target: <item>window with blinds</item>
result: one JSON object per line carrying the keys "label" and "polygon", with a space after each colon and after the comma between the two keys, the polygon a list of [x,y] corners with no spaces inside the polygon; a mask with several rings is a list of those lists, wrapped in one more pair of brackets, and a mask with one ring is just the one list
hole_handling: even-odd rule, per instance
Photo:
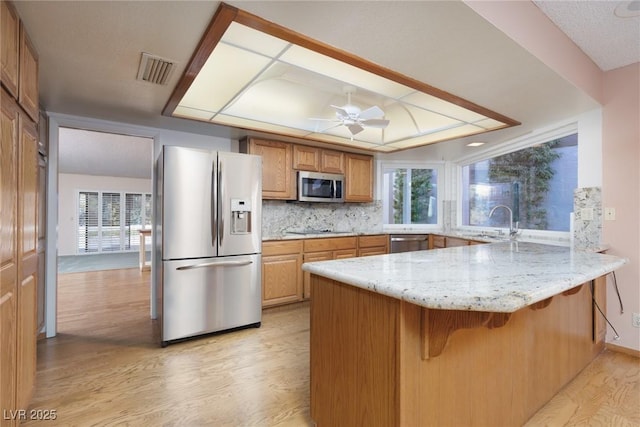
{"label": "window with blinds", "polygon": [[140,244],[139,230],[151,227],[151,215],[152,209],[151,194],[145,193],[81,191],[78,194],[78,241],[77,249],[78,253],[88,253],[130,251],[138,251]]}

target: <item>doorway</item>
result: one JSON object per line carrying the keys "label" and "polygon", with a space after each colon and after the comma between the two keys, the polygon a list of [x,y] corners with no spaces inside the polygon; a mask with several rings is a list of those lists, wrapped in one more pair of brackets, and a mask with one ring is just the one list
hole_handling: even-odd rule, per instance
{"label": "doorway", "polygon": [[[54,114],[49,116],[49,135],[50,153],[47,190],[48,203],[47,214],[47,248],[45,278],[46,293],[45,312],[45,333],[47,338],[56,336],[58,326],[58,292],[59,274],[81,274],[92,271],[116,271],[123,268],[139,274],[139,229],[151,227],[151,219],[153,168],[153,155],[157,134],[156,130],[102,121]],[[151,274],[145,272],[148,284],[147,293],[153,294]],[[89,302],[84,302],[87,307],[91,306]],[[148,319],[148,311],[143,314]]]}

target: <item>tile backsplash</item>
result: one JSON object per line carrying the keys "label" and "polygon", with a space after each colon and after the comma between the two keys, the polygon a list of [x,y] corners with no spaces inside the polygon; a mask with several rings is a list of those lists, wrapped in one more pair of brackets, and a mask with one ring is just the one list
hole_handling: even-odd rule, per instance
{"label": "tile backsplash", "polygon": [[264,200],[262,208],[262,230],[263,238],[272,238],[284,235],[287,231],[309,229],[329,229],[335,231],[364,232],[382,232],[382,204],[379,200],[372,203],[319,203],[289,202],[270,200]]}

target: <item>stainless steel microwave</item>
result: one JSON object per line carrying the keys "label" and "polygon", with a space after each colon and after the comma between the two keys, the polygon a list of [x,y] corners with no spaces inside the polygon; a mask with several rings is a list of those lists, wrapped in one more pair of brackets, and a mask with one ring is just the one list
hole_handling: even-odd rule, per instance
{"label": "stainless steel microwave", "polygon": [[309,202],[344,202],[344,175],[338,174],[332,174],[302,171],[299,171],[297,178],[297,200]]}

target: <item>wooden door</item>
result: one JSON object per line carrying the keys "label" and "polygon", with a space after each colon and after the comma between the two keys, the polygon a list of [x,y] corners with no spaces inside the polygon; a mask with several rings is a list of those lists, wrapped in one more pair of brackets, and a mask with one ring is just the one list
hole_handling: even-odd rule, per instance
{"label": "wooden door", "polygon": [[0,77],[2,84],[6,89],[14,98],[18,98],[19,64],[19,46],[20,24],[18,15],[12,5],[6,1],[0,1],[0,11],[1,25],[0,30],[1,34],[0,43],[1,70]]}
{"label": "wooden door", "polygon": [[38,228],[38,134],[35,123],[21,115],[20,119],[18,187],[18,256],[19,260],[18,277],[18,338],[17,359],[18,363],[17,392],[17,403],[19,408],[27,408],[32,395],[35,382],[36,359],[37,321],[37,287],[38,255],[37,250]]}
{"label": "wooden door", "polygon": [[303,145],[293,144],[293,169],[299,170],[312,171],[316,172],[320,170],[320,149]]}
{"label": "wooden door", "polygon": [[[18,408],[15,396],[17,362],[16,358],[17,336],[17,277],[18,271],[17,246],[18,210],[17,206],[18,174],[18,142],[19,128],[18,107],[9,94],[0,89],[0,109],[1,113],[0,126],[1,130],[0,151],[0,293],[0,408],[7,410]],[[12,421],[7,421],[8,425],[13,425]],[[4,12],[4,2],[2,2]]]}
{"label": "wooden door", "polygon": [[252,139],[241,143],[241,151],[262,156],[263,161],[262,168],[262,195],[263,199],[276,199],[293,200],[296,198],[294,173],[292,167],[292,144],[276,141]]}
{"label": "wooden door", "polygon": [[299,301],[302,297],[301,280],[300,281],[302,258],[302,254],[292,254],[288,255],[262,256],[262,273],[263,291],[262,306],[265,307],[286,303]]}
{"label": "wooden door", "polygon": [[348,153],[346,154],[345,201],[350,202],[369,202],[373,201],[373,156]]}
{"label": "wooden door", "polygon": [[339,151],[329,150],[321,150],[321,171],[327,173],[344,174],[345,170],[344,161],[344,153]]}
{"label": "wooden door", "polygon": [[38,55],[27,34],[22,24],[20,30],[20,48],[19,91],[18,102],[34,122],[37,123],[39,119],[39,104],[38,73]]}

